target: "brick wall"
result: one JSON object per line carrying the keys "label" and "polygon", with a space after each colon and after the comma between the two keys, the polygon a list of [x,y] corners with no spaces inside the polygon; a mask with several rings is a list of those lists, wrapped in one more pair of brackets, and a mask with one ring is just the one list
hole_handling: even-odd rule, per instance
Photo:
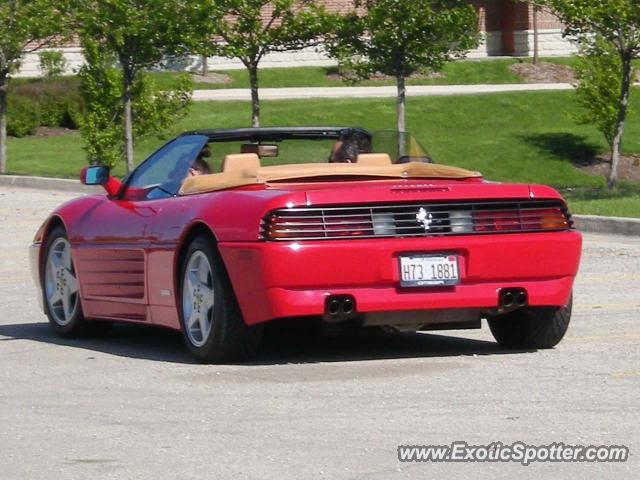
{"label": "brick wall", "polygon": [[[467,55],[472,58],[480,58],[490,56],[510,55],[525,56],[533,54],[533,18],[531,5],[513,0],[469,0],[478,12],[480,30],[484,32],[482,45]],[[543,11],[538,13],[539,40],[542,55],[566,55],[575,51],[574,47],[562,38],[562,25],[549,11]],[[266,57],[262,64],[262,68],[278,67],[331,65],[333,61],[311,47],[300,52],[289,52],[275,53]],[[325,6],[329,11],[343,13],[354,9],[354,0],[321,0],[315,3]],[[69,63],[69,73],[79,68],[83,61],[81,52],[76,42],[64,49]],[[39,74],[37,54],[26,55],[20,76],[33,76]],[[242,64],[234,60],[214,57],[210,59],[210,69],[228,69],[243,68]],[[189,68],[198,68],[199,58],[193,57],[187,61]],[[270,11],[265,9],[264,15],[268,18]]]}
{"label": "brick wall", "polygon": [[500,6],[501,8],[501,0],[478,0],[470,2],[477,10],[479,18],[479,27],[481,31],[501,31],[502,12]]}

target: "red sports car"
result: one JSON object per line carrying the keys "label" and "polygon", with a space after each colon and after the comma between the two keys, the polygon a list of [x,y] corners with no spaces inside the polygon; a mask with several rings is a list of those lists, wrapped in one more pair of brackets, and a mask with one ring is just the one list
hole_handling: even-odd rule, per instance
{"label": "red sports car", "polygon": [[56,209],[37,232],[31,251],[32,266],[43,307],[55,332],[71,337],[102,321],[124,321],[164,326],[183,331],[188,348],[202,361],[219,361],[246,357],[256,351],[262,325],[277,319],[302,322],[307,319],[397,330],[414,330],[479,328],[485,317],[496,340],[507,348],[549,348],[560,342],[570,322],[573,284],[581,254],[581,234],[574,230],[568,207],[556,190],[538,185],[487,182],[477,172],[435,164],[416,140],[408,134],[371,133],[361,128],[303,127],[197,131],[185,133],[160,148],[122,181],[113,178],[106,167],[87,167],[81,174],[82,183],[104,186],[106,194],[81,197]]}

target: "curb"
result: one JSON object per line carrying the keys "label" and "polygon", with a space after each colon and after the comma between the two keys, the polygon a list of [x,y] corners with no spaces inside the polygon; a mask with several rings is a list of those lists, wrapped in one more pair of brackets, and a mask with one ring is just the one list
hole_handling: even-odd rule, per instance
{"label": "curb", "polygon": [[[77,180],[62,179],[54,178],[11,175],[0,175],[0,186],[8,186],[24,188],[51,190],[84,194],[93,194],[102,192],[101,187],[84,186]],[[582,232],[593,233],[616,234],[630,236],[640,236],[640,219],[613,217],[607,217],[591,215],[572,215],[576,228]]]}
{"label": "curb", "polygon": [[43,177],[12,175],[4,175],[3,173],[0,177],[0,186],[10,186],[24,188],[40,189],[87,194],[97,193],[101,191],[100,187],[87,186],[83,185],[77,180]]}
{"label": "curb", "polygon": [[640,219],[613,217],[607,217],[591,215],[573,215],[572,218],[574,219],[576,228],[583,232],[613,234],[629,236],[640,236]]}

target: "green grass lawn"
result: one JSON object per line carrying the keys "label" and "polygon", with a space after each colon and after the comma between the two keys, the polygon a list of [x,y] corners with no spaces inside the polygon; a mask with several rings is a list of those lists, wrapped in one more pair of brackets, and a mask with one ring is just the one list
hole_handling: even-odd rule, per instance
{"label": "green grass lawn", "polygon": [[640,189],[635,188],[635,192],[621,197],[607,198],[601,198],[590,200],[583,200],[568,198],[573,214],[584,214],[623,217],[631,217],[640,218]]}
{"label": "green grass lawn", "polygon": [[[482,60],[462,60],[446,64],[441,75],[434,78],[426,78],[410,79],[407,84],[414,85],[501,84],[523,83],[521,79],[509,70],[509,66],[515,63],[530,60],[522,59],[487,59]],[[336,67],[297,67],[293,68],[269,68],[260,70],[260,84],[262,88],[343,86],[346,84],[338,78],[329,78],[326,74],[337,73]],[[245,69],[239,70],[215,71],[227,75],[231,78],[231,82],[226,84],[195,83],[195,89],[249,88],[248,76]],[[174,82],[175,74],[166,72],[159,72],[153,74],[157,83],[165,89],[170,89]],[[370,80],[360,82],[356,85],[369,86],[396,85],[394,80]],[[564,59],[554,59],[550,61],[571,64],[575,61],[572,57]]]}
{"label": "green grass lawn", "polygon": [[[525,83],[522,79],[510,71],[509,67],[515,63],[532,62],[529,58],[501,58],[495,59],[461,60],[447,63],[439,75],[434,78],[414,78],[407,81],[408,85],[451,85],[474,84],[506,84]],[[260,88],[313,87],[332,87],[349,85],[334,75],[328,78],[327,74],[337,74],[337,67],[293,67],[289,68],[266,68],[259,71]],[[194,83],[194,89],[214,89],[249,88],[248,75],[245,68],[240,70],[213,71],[216,73],[228,75],[232,80],[226,84]],[[174,84],[176,73],[164,72],[154,72],[153,76],[157,83],[164,89],[171,89]],[[574,67],[577,61],[575,56],[559,57],[542,58],[541,62],[549,62]],[[376,86],[395,85],[395,81],[391,79],[377,79],[358,82],[354,85],[361,86]],[[640,68],[640,59],[635,65]]]}
{"label": "green grass lawn", "polygon": [[[575,168],[570,160],[605,150],[605,143],[595,128],[576,125],[571,116],[575,111],[574,92],[530,92],[465,96],[409,98],[407,126],[429,150],[436,161],[481,171],[487,179],[548,184],[561,189],[573,188],[569,195],[575,212],[640,217],[640,186],[625,186],[612,193],[606,191],[604,178],[593,177]],[[361,126],[372,130],[393,129],[395,122],[395,99],[272,101],[262,103],[262,122],[263,126],[288,125],[322,125],[333,124]],[[11,173],[67,177],[74,178],[85,163],[80,135],[73,134],[62,137],[10,139],[8,168]],[[245,102],[195,103],[190,114],[176,125],[175,132],[193,129],[248,126],[250,117],[249,103]],[[640,118],[634,116],[629,123],[624,144],[626,152],[640,152]],[[160,139],[150,137],[137,146],[136,155],[139,161],[164,142]],[[640,95],[634,95],[632,108],[640,112]],[[298,158],[305,161],[302,150]],[[214,156],[220,157],[223,152],[219,150]],[[120,166],[115,174],[124,173]]]}

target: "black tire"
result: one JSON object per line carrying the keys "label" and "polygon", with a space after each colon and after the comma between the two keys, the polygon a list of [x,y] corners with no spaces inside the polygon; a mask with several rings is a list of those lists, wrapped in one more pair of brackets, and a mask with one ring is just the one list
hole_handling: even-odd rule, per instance
{"label": "black tire", "polygon": [[[86,321],[82,311],[79,290],[73,296],[73,306],[71,315],[67,316],[62,306],[62,312],[59,302],[51,302],[48,297],[47,284],[47,275],[52,267],[49,263],[52,248],[57,248],[65,243],[69,244],[66,231],[60,226],[54,228],[48,236],[45,243],[42,284],[44,310],[48,318],[50,326],[54,332],[63,337],[75,337],[87,334],[91,329],[89,325]],[[71,258],[70,271],[75,277],[75,268]]]}
{"label": "black tire", "polygon": [[572,309],[572,295],[566,307],[546,307],[522,309],[488,319],[490,329],[498,344],[505,348],[516,349],[546,349],[555,347],[563,338],[569,326]]}
{"label": "black tire", "polygon": [[[195,238],[190,244],[186,252],[180,269],[178,307],[179,316],[186,344],[191,353],[203,363],[218,363],[222,362],[244,360],[255,355],[259,347],[262,335],[262,326],[247,326],[243,319],[223,263],[211,237],[202,235]],[[208,260],[211,269],[210,284],[214,294],[213,306],[208,309],[208,315],[211,323],[207,338],[199,338],[197,342],[189,332],[184,316],[185,310],[185,276],[191,259],[200,254],[204,254]]]}

